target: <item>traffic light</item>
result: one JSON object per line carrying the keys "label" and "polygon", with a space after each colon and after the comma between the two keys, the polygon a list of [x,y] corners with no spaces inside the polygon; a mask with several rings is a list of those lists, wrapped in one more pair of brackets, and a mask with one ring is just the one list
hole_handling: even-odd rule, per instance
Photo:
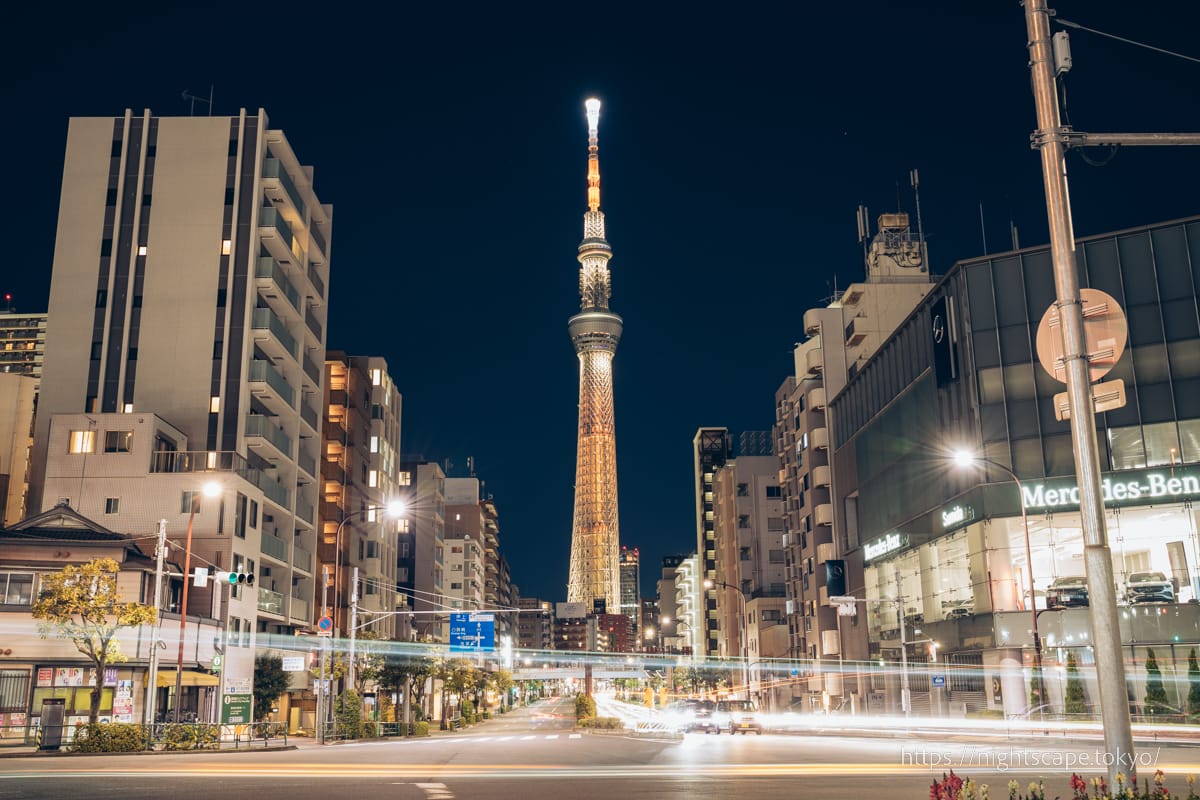
{"label": "traffic light", "polygon": [[255,577],[253,573],[245,573],[221,571],[216,571],[214,580],[219,583],[225,583],[234,586],[240,585],[253,586],[255,582]]}

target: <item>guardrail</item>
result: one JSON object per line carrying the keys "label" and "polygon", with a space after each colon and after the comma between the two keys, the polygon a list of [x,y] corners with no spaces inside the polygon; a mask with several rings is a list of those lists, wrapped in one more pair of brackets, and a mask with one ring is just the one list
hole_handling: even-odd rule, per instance
{"label": "guardrail", "polygon": [[[62,724],[60,749],[65,752],[134,752],[157,751],[220,750],[287,745],[287,731],[285,725],[270,722],[231,724],[187,722],[173,723],[164,722],[155,724],[119,723],[99,723],[95,726]],[[0,746],[38,746],[42,740],[40,725],[36,719],[32,724],[0,726]]]}

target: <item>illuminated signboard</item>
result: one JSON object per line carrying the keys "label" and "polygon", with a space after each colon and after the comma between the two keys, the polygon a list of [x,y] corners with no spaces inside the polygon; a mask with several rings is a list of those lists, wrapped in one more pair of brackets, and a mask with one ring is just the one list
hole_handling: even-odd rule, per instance
{"label": "illuminated signboard", "polygon": [[[1101,492],[1104,504],[1128,506],[1200,499],[1200,469],[1177,467],[1153,470],[1131,471],[1106,475],[1101,482]],[[1073,510],[1079,507],[1079,488],[1075,483],[1063,480],[1050,480],[1042,482],[1026,482],[1023,487],[1023,503],[1026,510]]]}
{"label": "illuminated signboard", "polygon": [[894,552],[907,545],[908,537],[899,533],[890,533],[874,541],[863,545],[864,561],[870,561]]}
{"label": "illuminated signboard", "polygon": [[941,525],[944,530],[951,530],[962,526],[974,520],[975,516],[974,510],[971,506],[958,504],[948,509],[942,510],[940,516]]}

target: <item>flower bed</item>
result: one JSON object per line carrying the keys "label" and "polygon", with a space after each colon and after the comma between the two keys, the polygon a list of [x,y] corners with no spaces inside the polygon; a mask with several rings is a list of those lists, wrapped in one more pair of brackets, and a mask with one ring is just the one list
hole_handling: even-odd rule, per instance
{"label": "flower bed", "polygon": [[[1085,779],[1073,773],[1069,784],[1072,792],[1070,800],[1181,800],[1180,795],[1171,793],[1166,785],[1165,776],[1162,770],[1156,770],[1152,780],[1144,778],[1139,788],[1137,776],[1118,773],[1115,791],[1111,791],[1105,779],[1099,778]],[[944,773],[941,781],[934,780],[929,793],[930,800],[991,800],[990,790],[988,784],[977,784],[969,779],[965,779],[951,771],[948,775]],[[1007,800],[1047,800],[1044,782],[1030,783],[1023,794],[1017,781],[1008,781],[1007,788]],[[1190,775],[1186,777],[1188,791],[1183,800],[1200,800],[1200,796],[1195,793],[1195,777]]]}

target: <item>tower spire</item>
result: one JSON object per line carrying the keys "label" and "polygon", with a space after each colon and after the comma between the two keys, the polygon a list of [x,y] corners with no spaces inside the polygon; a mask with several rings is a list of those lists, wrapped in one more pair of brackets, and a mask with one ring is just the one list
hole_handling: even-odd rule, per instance
{"label": "tower spire", "polygon": [[589,134],[588,163],[588,207],[591,212],[598,212],[600,205],[600,179],[598,153],[598,122],[601,103],[597,98],[590,98],[585,103]]}

